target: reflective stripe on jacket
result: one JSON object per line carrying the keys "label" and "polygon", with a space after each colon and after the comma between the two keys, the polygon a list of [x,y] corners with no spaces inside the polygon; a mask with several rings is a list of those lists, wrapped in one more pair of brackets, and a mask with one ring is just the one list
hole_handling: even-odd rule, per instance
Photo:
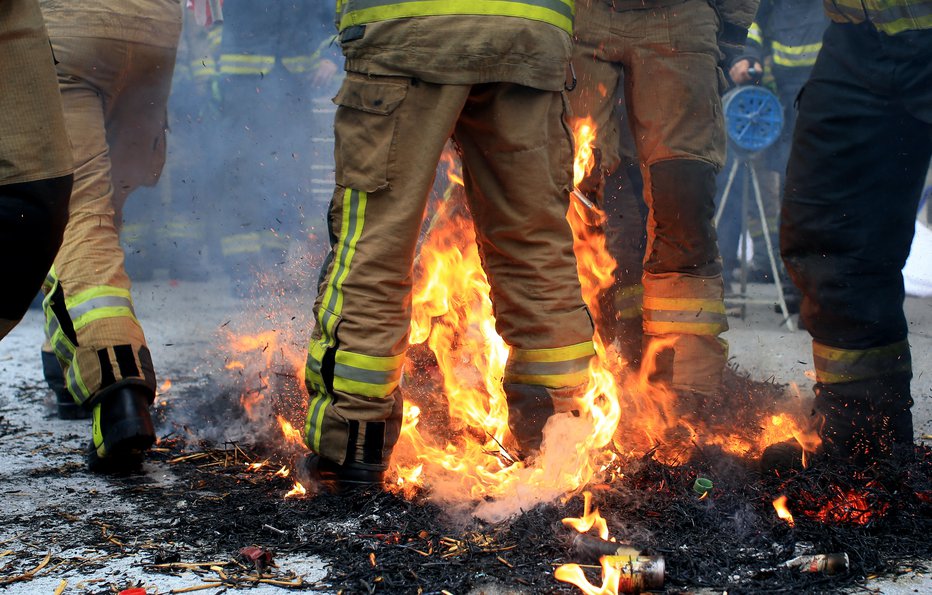
{"label": "reflective stripe on jacket", "polygon": [[396,0],[337,0],[338,28],[341,32],[349,27],[374,22],[413,17],[459,15],[481,15],[517,17],[548,23],[565,31],[572,36],[575,0],[424,0],[416,2],[400,2]]}
{"label": "reflective stripe on jacket", "polygon": [[831,20],[841,23],[860,23],[868,21],[878,30],[889,35],[893,35],[909,30],[932,29],[932,0],[824,0],[825,10]]}

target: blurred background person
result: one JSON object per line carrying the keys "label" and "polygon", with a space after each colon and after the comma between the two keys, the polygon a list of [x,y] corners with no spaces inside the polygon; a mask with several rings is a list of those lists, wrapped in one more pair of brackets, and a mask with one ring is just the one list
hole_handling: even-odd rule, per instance
{"label": "blurred background person", "polygon": [[[755,19],[751,26],[744,50],[732,62],[728,75],[736,85],[763,84],[775,93],[783,109],[784,124],[778,140],[754,159],[753,164],[760,181],[762,197],[767,215],[766,225],[771,234],[773,249],[777,250],[777,227],[782,189],[796,115],[796,98],[810,74],[821,46],[823,33],[829,22],[820,0],[762,0]],[[741,201],[729,199],[720,224],[719,240],[726,280],[734,280],[734,272],[740,265],[738,253],[741,227]],[[757,209],[751,206],[748,231],[752,244],[748,281],[754,283],[774,283],[773,274]],[[784,291],[790,313],[798,313],[800,298],[789,279],[784,276]],[[736,177],[732,192],[742,187],[743,168]],[[725,183],[720,180],[720,189]]]}
{"label": "blurred background person", "polygon": [[[75,173],[64,240],[44,288],[47,295],[44,302],[49,343],[62,368],[65,386],[79,408],[94,417],[87,462],[92,470],[120,470],[134,468],[141,460],[141,453],[156,441],[149,410],[155,394],[156,378],[143,330],[135,314],[118,234],[124,202],[137,187],[156,184],[165,159],[166,108],[181,25],[180,0],[40,0],[55,55],[66,124],[72,143]],[[60,414],[73,416],[61,401]]]}
{"label": "blurred background person", "polygon": [[335,9],[333,2],[310,0],[259,3],[249,0],[226,0],[223,6],[223,20],[219,46],[216,93],[219,101],[220,140],[209,155],[215,169],[210,191],[217,197],[213,202],[217,216],[219,250],[235,296],[251,296],[284,262],[290,238],[306,232],[304,206],[311,203],[313,178],[310,159],[315,149],[312,139],[323,135],[314,125],[314,97],[331,83],[338,70],[331,26]]}
{"label": "blurred background person", "polygon": [[0,130],[0,252],[4,257],[5,290],[0,294],[0,339],[7,335],[22,317],[36,295],[61,243],[68,215],[67,205],[72,185],[73,162],[55,73],[53,57],[37,0],[8,0],[0,4]]}

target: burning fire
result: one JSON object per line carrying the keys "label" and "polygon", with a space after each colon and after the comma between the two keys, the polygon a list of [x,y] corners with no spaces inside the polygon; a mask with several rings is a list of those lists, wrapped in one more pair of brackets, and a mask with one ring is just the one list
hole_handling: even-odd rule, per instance
{"label": "burning fire", "polygon": [[299,498],[305,496],[307,492],[306,488],[299,482],[295,480],[294,487],[289,492],[285,494],[284,498],[290,498],[295,497]]}
{"label": "burning fire", "polygon": [[[565,420],[575,428],[564,430],[575,434],[569,442],[578,446],[549,455],[544,451],[531,468],[510,453],[507,406],[501,383],[509,348],[496,332],[488,281],[481,265],[472,222],[465,207],[461,178],[449,153],[445,156],[450,184],[430,224],[430,229],[420,249],[412,301],[411,344],[426,344],[433,356],[438,387],[430,391],[430,402],[406,402],[401,437],[393,461],[396,489],[408,494],[430,482],[436,493],[440,483],[475,500],[519,492],[550,497],[578,489],[594,477],[620,416],[614,373],[602,363],[605,349],[597,348],[600,357],[594,358],[590,368],[590,380],[583,401],[585,428],[572,420]],[[610,279],[614,265],[603,245],[589,251],[602,256],[601,260],[576,253],[580,262],[580,276],[589,280],[583,289],[586,302],[594,300],[605,279]],[[445,395],[449,428],[441,430],[421,424],[425,411],[436,416],[436,392]],[[584,232],[576,232],[577,243],[586,243]]]}
{"label": "burning fire", "polygon": [[773,505],[776,511],[778,517],[786,521],[790,527],[795,527],[795,522],[793,516],[787,508],[787,495],[782,495],[773,501]]}
{"label": "burning fire", "polygon": [[[700,444],[717,444],[727,452],[751,457],[770,444],[793,436],[803,444],[805,437],[789,415],[776,415],[764,421],[760,432],[720,431],[711,433],[699,423],[684,419],[675,411],[676,394],[661,385],[649,382],[649,365],[634,375],[612,345],[595,336],[597,358],[593,358],[579,417],[557,416],[547,429],[550,442],[560,446],[549,450],[546,436],[542,453],[529,464],[516,458],[508,426],[507,406],[501,383],[509,349],[495,329],[489,285],[479,256],[473,224],[466,207],[463,180],[453,151],[447,150],[443,162],[448,186],[431,213],[415,267],[410,338],[413,349],[406,367],[402,432],[392,460],[390,488],[409,496],[429,485],[434,494],[461,502],[516,498],[524,505],[577,492],[599,474],[616,472],[613,462],[621,456],[637,456],[660,445],[656,459],[673,465],[683,460],[682,454]],[[279,332],[268,331],[249,335],[230,336],[227,367],[246,380],[241,402],[253,420],[259,417],[256,408],[270,393],[269,371],[276,365],[303,382],[305,352],[286,343]],[[600,223],[605,214],[576,190],[566,214],[572,230],[583,298],[598,323],[600,295],[613,285],[616,263],[609,253]],[[596,164],[592,149],[598,132],[589,118],[573,124],[577,152],[574,164],[574,183],[579,184]],[[303,448],[303,434],[281,415],[275,416],[286,445]],[[654,361],[650,354],[670,344],[655,340],[643,360]],[[288,498],[307,493],[297,482]]]}
{"label": "burning fire", "polygon": [[574,529],[580,533],[588,533],[594,526],[601,539],[605,540],[609,540],[609,533],[606,520],[600,514],[598,509],[591,509],[592,494],[587,491],[583,493],[584,499],[584,509],[583,516],[579,518],[570,517],[562,519],[563,524]]}

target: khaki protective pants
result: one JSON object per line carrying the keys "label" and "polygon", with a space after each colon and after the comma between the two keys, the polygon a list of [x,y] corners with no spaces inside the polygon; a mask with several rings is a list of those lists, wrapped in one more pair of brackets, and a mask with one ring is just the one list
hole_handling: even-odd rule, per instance
{"label": "khaki protective pants", "polygon": [[475,222],[480,251],[490,283],[498,332],[513,349],[503,382],[562,388],[580,385],[588,376],[588,362],[593,353],[591,320],[581,297],[570,228],[565,218],[571,177],[571,139],[563,121],[565,107],[561,94],[508,83],[442,86],[413,79],[348,73],[336,100],[336,189],[329,212],[333,248],[315,305],[316,326],[310,343],[306,379],[310,400],[305,435],[310,449],[340,464],[347,460],[385,467],[400,430],[401,398],[398,390],[407,343],[411,311],[412,267],[428,195],[443,146],[452,135],[461,152],[468,203]]}
{"label": "khaki protective pants", "polygon": [[675,389],[710,394],[718,390],[726,359],[727,344],[718,336],[727,329],[721,266],[712,219],[714,212],[714,172],[724,164],[725,138],[720,93],[726,84],[718,65],[717,31],[720,23],[714,10],[705,0],[689,0],[669,7],[614,11],[608,2],[593,0],[577,5],[576,25],[577,45],[573,62],[579,82],[573,94],[574,117],[592,116],[597,128],[597,146],[602,152],[604,169],[612,172],[619,164],[620,117],[616,111],[615,92],[622,83],[629,126],[634,138],[644,180],[644,198],[649,208],[643,282],[643,328],[646,340],[674,338],[673,348],[662,351],[656,362],[655,377]]}
{"label": "khaki protective pants", "polygon": [[53,39],[67,128],[72,141],[75,165],[75,177],[64,241],[45,285],[46,332],[52,348],[62,363],[68,389],[79,404],[90,406],[111,389],[129,383],[141,385],[155,392],[156,381],[151,358],[140,323],[135,316],[119,233],[122,207],[128,195],[139,186],[156,184],[165,159],[166,109],[176,50],[123,41],[91,38],[66,37]]}

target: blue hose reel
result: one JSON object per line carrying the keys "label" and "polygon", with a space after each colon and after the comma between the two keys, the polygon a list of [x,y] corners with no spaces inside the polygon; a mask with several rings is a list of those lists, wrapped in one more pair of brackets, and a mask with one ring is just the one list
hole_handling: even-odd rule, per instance
{"label": "blue hose reel", "polygon": [[776,95],[764,88],[757,86],[741,86],[728,91],[722,98],[727,135],[733,146],[742,151],[752,153],[759,152],[774,143],[780,135],[784,122],[783,109]]}

